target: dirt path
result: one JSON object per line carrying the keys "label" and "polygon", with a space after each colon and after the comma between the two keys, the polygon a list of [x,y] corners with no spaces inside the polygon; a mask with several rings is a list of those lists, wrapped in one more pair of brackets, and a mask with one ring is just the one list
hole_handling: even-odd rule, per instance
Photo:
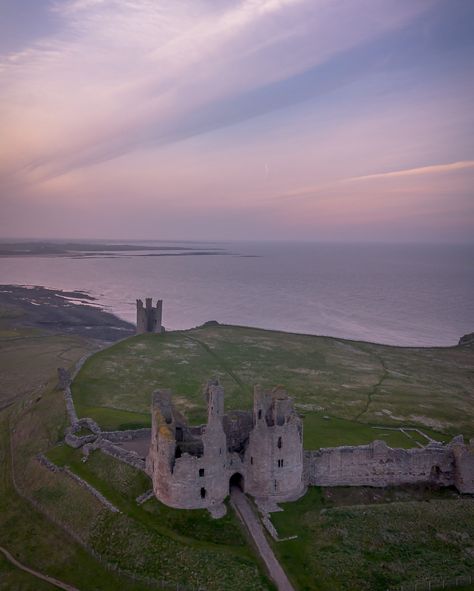
{"label": "dirt path", "polygon": [[47,576],[25,566],[18,561],[4,548],[0,546],[0,552],[2,552],[8,561],[18,568],[58,588],[62,589],[66,591],[79,591],[77,588],[62,582],[52,577]]}
{"label": "dirt path", "polygon": [[382,384],[385,379],[389,376],[389,373],[384,360],[378,355],[372,353],[373,356],[377,358],[377,359],[381,365],[382,372],[383,372],[377,383],[373,385],[368,393],[366,403],[362,411],[359,412],[354,418],[355,422],[359,420],[361,416],[367,413],[372,402],[374,396],[379,388]]}
{"label": "dirt path", "polygon": [[237,374],[229,367],[225,361],[210,348],[207,344],[200,340],[194,337],[188,336],[190,335],[185,335],[185,338],[198,344],[212,357],[218,362],[223,370],[244,390],[249,390],[248,386],[245,385]]}
{"label": "dirt path", "polygon": [[246,526],[256,546],[258,551],[266,566],[271,578],[276,584],[279,591],[295,591],[280,564],[276,558],[266,538],[261,524],[252,509],[246,497],[239,488],[233,487],[231,491],[231,502],[235,510]]}

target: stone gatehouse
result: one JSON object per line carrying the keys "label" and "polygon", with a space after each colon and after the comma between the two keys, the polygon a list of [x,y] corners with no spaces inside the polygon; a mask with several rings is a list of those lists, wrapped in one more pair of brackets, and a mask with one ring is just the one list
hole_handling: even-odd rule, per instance
{"label": "stone gatehouse", "polygon": [[154,393],[152,407],[152,431],[150,447],[146,465],[153,482],[153,489],[158,499],[168,505],[179,508],[209,508],[220,505],[228,495],[231,484],[237,484],[247,493],[255,497],[271,498],[280,501],[297,498],[304,492],[302,428],[302,422],[294,410],[292,401],[282,389],[278,388],[266,393],[259,386],[255,387],[253,412],[235,411],[224,414],[224,390],[216,381],[210,381],[206,389],[208,419],[205,425],[194,427],[188,426],[181,414],[172,406],[170,390],[160,390]]}

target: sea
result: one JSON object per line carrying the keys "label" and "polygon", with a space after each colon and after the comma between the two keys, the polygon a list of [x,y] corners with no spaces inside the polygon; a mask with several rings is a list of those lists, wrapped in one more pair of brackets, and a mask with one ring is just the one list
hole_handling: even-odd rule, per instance
{"label": "sea", "polygon": [[[164,324],[167,329],[187,329],[213,319],[221,323],[258,327],[291,332],[323,335],[402,346],[454,346],[461,336],[474,330],[474,245],[289,243],[285,242],[238,242],[226,243],[142,241],[119,243],[143,247],[141,251],[74,254],[70,256],[6,256],[0,258],[0,282],[4,284],[39,285],[55,289],[84,291],[94,297],[98,305],[124,319],[135,322],[135,299],[148,297],[163,299]],[[150,247],[162,246],[169,250],[149,251]]]}

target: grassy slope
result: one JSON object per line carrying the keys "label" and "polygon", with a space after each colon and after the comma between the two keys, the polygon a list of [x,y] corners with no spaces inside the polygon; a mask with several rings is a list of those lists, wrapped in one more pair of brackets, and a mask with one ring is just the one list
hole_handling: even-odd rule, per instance
{"label": "grassy slope", "polygon": [[[36,453],[54,448],[63,435],[66,419],[62,393],[55,389],[57,367],[73,365],[83,354],[91,349],[91,344],[79,338],[46,335],[37,331],[17,330],[9,326],[11,319],[4,315],[0,322],[6,322],[8,326],[0,326],[0,406],[5,408],[0,414],[0,464],[2,471],[0,482],[0,543],[13,553],[24,564],[89,591],[115,589],[131,590],[148,589],[148,585],[109,571],[64,532],[63,527],[105,557],[110,562],[134,573],[186,584],[191,587],[203,586],[209,589],[232,589],[237,576],[249,589],[267,589],[271,586],[262,578],[253,554],[242,542],[242,535],[232,516],[214,526],[207,515],[174,518],[167,516],[168,529],[160,524],[160,511],[152,503],[139,510],[126,498],[120,499],[120,463],[101,464],[95,457],[85,466],[76,458],[70,459],[77,469],[85,468],[93,484],[106,487],[105,493],[122,504],[123,514],[113,515],[106,511],[94,497],[62,473],[50,473],[35,460]],[[0,575],[5,571],[11,589],[28,588],[27,575],[0,563]],[[125,482],[134,482],[127,494],[132,495],[146,484],[140,477],[129,479]],[[12,459],[17,487],[35,506],[17,494],[12,481]],[[206,541],[206,535],[215,537],[217,543]],[[115,470],[119,473],[115,481],[111,477]],[[189,528],[187,535],[179,533]]]}
{"label": "grassy slope", "polygon": [[371,424],[391,426],[408,425],[418,426],[438,440],[460,432],[468,436],[474,435],[474,350],[466,347],[440,348],[398,348],[324,337],[290,334],[243,327],[210,326],[186,331],[169,333],[163,336],[145,335],[126,340],[92,357],[83,367],[73,386],[73,392],[80,415],[94,417],[106,428],[126,428],[133,425],[148,425],[150,393],[158,387],[173,388],[176,405],[194,422],[203,421],[205,406],[201,387],[211,376],[218,376],[226,388],[226,408],[251,408],[252,385],[259,382],[264,386],[284,385],[296,400],[298,409],[305,416],[305,446],[309,448],[347,443],[367,443],[376,438],[385,439],[389,445],[412,447],[414,442],[398,432],[371,429]]}
{"label": "grassy slope", "polygon": [[[473,574],[474,566],[474,503],[472,499],[449,498],[455,494],[445,490],[436,494],[419,491],[402,492],[394,490],[372,492],[368,489],[359,489],[359,500],[352,490],[340,489],[336,498],[328,498],[328,491],[312,487],[305,497],[294,503],[284,505],[284,512],[273,514],[272,519],[281,536],[298,535],[298,539],[275,544],[276,551],[300,590],[337,591],[357,589],[361,591],[382,591],[406,581],[424,581],[438,577],[451,577]],[[363,504],[344,505],[358,500]],[[369,495],[373,503],[368,505]]]}
{"label": "grassy slope", "polygon": [[[96,488],[121,511],[121,515],[104,512],[94,525],[89,540],[96,551],[127,570],[136,570],[143,575],[170,580],[177,580],[208,589],[232,589],[237,574],[247,590],[266,588],[257,570],[239,523],[233,513],[218,521],[212,519],[207,511],[183,511],[170,509],[153,499],[138,507],[134,498],[150,489],[151,483],[147,476],[131,467],[98,452],[94,453],[85,464],[81,460],[81,453],[63,445],[52,449],[48,455],[57,465],[67,465]],[[112,529],[115,535],[110,535]]]}

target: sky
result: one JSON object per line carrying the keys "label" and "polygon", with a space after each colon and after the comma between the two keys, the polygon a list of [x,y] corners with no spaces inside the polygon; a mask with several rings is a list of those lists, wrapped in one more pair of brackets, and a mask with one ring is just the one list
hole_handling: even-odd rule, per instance
{"label": "sky", "polygon": [[130,239],[474,242],[474,1],[465,0],[0,0],[0,238],[101,238]]}

